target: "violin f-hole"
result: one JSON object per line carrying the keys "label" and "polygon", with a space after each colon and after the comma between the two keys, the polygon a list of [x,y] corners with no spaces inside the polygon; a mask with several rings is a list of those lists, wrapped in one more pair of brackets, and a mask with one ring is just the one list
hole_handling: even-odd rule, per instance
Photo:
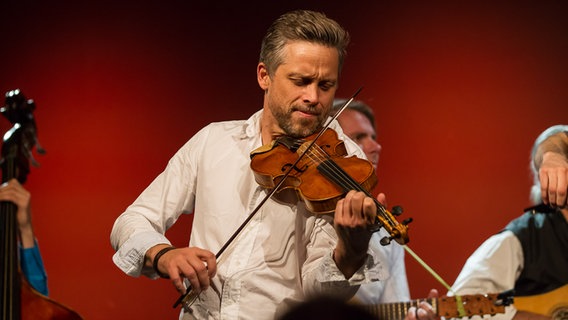
{"label": "violin f-hole", "polygon": [[[306,164],[303,169],[296,166],[295,166],[292,168],[298,172],[302,173],[306,171],[308,167]],[[282,172],[286,172],[292,165],[293,164],[288,163],[284,165],[283,165],[281,169]]]}

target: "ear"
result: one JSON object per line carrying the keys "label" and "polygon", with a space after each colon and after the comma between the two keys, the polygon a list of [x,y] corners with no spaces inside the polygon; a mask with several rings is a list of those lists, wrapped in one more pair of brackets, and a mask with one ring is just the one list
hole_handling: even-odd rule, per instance
{"label": "ear", "polygon": [[268,71],[265,64],[261,62],[260,62],[257,67],[257,80],[259,84],[260,87],[265,91],[267,90],[270,85],[270,77],[268,73]]}

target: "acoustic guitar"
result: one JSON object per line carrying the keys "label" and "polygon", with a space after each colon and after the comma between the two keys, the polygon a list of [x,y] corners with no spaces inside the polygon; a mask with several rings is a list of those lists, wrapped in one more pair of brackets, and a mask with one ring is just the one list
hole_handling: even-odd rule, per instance
{"label": "acoustic guitar", "polygon": [[515,302],[514,304],[517,310],[526,311],[543,315],[549,316],[553,319],[557,319],[568,320],[568,284],[549,292],[537,295],[522,297],[514,297]]}
{"label": "acoustic guitar", "polygon": [[512,303],[512,291],[499,294],[494,294],[462,295],[459,299],[454,296],[448,296],[437,298],[422,299],[405,302],[389,303],[374,305],[362,305],[363,308],[379,319],[384,320],[401,320],[405,318],[410,307],[419,305],[419,303],[424,301],[429,303],[433,308],[436,315],[448,318],[454,318],[471,317],[475,315],[483,316],[486,315],[493,315],[506,312],[504,307]]}

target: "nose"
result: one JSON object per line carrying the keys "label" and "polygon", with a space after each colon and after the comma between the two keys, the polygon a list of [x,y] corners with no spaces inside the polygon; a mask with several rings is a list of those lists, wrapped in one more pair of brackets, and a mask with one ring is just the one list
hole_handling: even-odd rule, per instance
{"label": "nose", "polygon": [[381,152],[382,148],[382,147],[376,140],[372,139],[368,139],[365,144],[363,148],[366,153],[374,153],[378,154]]}
{"label": "nose", "polygon": [[317,103],[319,98],[319,89],[318,85],[316,83],[305,86],[304,92],[304,96],[303,101],[309,105],[313,105]]}
{"label": "nose", "polygon": [[382,147],[377,141],[369,137],[368,139],[364,139],[366,140],[360,145],[363,151],[367,156],[368,160],[372,162],[376,171],[379,160]]}

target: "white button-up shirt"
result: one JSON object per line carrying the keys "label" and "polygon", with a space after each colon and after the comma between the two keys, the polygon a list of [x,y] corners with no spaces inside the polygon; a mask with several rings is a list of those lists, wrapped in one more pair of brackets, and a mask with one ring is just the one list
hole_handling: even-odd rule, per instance
{"label": "white button-up shirt", "polygon": [[[117,251],[113,257],[115,264],[126,273],[133,276],[145,275],[153,278],[157,277],[154,271],[144,267],[144,253],[158,243],[169,243],[164,234],[180,215],[194,213],[193,225],[189,245],[206,249],[216,254],[268,192],[257,184],[250,166],[250,152],[261,146],[260,124],[261,110],[245,121],[229,121],[210,124],[198,132],[171,159],[166,168],[116,221],[111,234],[111,243]],[[287,203],[270,198],[218,260],[218,270],[210,288],[202,293],[192,306],[193,316],[202,319],[272,319],[287,311],[291,306],[312,296],[324,293],[347,298],[355,292],[360,284],[385,279],[389,274],[380,263],[380,257],[370,249],[366,263],[350,279],[346,279],[334,263],[332,256],[337,240],[330,215],[315,215],[307,211],[303,202]],[[340,139],[345,140],[348,153],[363,157],[362,151],[350,140],[344,136],[338,124],[334,122],[331,127],[337,131]]]}

